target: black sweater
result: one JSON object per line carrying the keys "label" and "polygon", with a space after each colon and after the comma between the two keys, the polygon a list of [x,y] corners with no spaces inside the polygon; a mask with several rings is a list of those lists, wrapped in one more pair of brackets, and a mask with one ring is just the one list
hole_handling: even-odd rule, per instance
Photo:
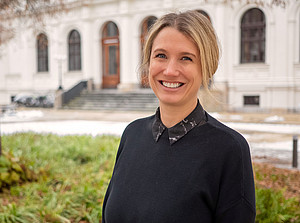
{"label": "black sweater", "polygon": [[157,142],[152,137],[152,127],[155,116],[137,120],[128,125],[122,136],[112,177],[104,199],[102,219],[102,223],[255,223],[255,193],[251,159],[247,142],[240,134],[224,125],[207,114],[207,122],[194,128],[186,135],[171,146],[166,130]]}

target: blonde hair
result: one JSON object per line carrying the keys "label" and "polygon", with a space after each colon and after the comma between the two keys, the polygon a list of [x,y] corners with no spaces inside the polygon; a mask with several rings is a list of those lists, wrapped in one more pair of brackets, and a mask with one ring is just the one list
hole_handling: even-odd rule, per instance
{"label": "blonde hair", "polygon": [[207,91],[208,89],[210,80],[216,71],[218,67],[219,59],[219,50],[217,37],[213,28],[210,21],[203,15],[197,11],[192,11],[190,10],[185,12],[179,13],[170,13],[163,16],[155,22],[151,28],[143,50],[143,58],[141,66],[141,71],[144,75],[149,73],[149,67],[153,43],[159,32],[166,27],[170,27],[175,29],[182,33],[192,41],[194,42],[197,47],[199,51],[201,67],[202,71],[202,85]]}

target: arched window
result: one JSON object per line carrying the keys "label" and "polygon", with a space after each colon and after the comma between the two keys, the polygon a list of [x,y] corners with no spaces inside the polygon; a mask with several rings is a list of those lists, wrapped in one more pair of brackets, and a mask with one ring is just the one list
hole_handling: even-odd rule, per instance
{"label": "arched window", "polygon": [[[141,53],[143,50],[143,48],[149,31],[151,27],[155,22],[157,19],[157,18],[153,16],[148,16],[150,17],[145,18],[142,23],[141,28],[140,42],[141,48]],[[141,74],[141,87],[146,88],[150,87],[148,82],[148,78],[146,74]],[[141,54],[142,56],[142,53]]]}
{"label": "arched window", "polygon": [[48,72],[48,39],[46,35],[42,33],[37,36],[37,45],[36,43],[37,49],[37,68],[38,72]]}
{"label": "arched window", "polygon": [[210,22],[211,20],[209,16],[208,13],[204,12],[206,11],[200,10],[198,10],[196,11],[200,13],[209,19]]}
{"label": "arched window", "polygon": [[118,28],[116,24],[112,22],[107,22],[105,26],[104,27],[102,34],[102,47],[103,69],[103,82],[102,84],[103,88],[116,88],[117,86],[120,82],[120,75],[119,68],[120,64],[119,47],[119,32]]}
{"label": "arched window", "polygon": [[81,70],[81,40],[79,32],[75,30],[72,30],[69,35],[68,42],[68,54],[69,58],[68,65],[70,71]]}
{"label": "arched window", "polygon": [[265,62],[265,31],[266,27],[265,20],[265,15],[260,9],[256,8],[252,8],[244,13],[241,22],[241,63]]}

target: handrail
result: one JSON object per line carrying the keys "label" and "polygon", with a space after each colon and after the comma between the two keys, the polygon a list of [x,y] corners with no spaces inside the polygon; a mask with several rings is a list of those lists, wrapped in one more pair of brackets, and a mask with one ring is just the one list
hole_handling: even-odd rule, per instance
{"label": "handrail", "polygon": [[67,91],[63,93],[62,98],[62,105],[64,105],[68,103],[73,99],[78,96],[79,96],[82,91],[83,90],[87,88],[87,81],[80,81],[79,83]]}

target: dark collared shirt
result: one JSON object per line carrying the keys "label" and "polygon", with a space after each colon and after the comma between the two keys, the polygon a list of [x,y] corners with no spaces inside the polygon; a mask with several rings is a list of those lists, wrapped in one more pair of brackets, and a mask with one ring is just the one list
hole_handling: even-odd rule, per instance
{"label": "dark collared shirt", "polygon": [[206,113],[207,120],[206,124],[199,126],[204,117],[202,109],[198,106],[185,120],[198,124],[197,126],[190,124],[188,129],[194,126],[187,135],[183,127],[177,131],[186,135],[170,146],[169,132],[176,136],[183,135],[166,128],[158,138],[157,143],[153,138],[153,123],[156,123],[156,129],[160,126],[154,115],[134,121],[127,126],[122,136],[112,177],[103,202],[102,223],[162,223],[200,223],[255,223],[255,191],[251,158],[247,142],[240,134],[219,122]]}
{"label": "dark collared shirt", "polygon": [[166,128],[168,131],[170,145],[174,144],[176,142],[183,137],[191,130],[195,127],[201,125],[205,124],[207,122],[207,118],[206,117],[205,112],[198,100],[198,102],[196,108],[184,119],[171,128],[168,128],[163,124],[160,118],[160,109],[158,108],[155,115],[155,120],[152,127],[152,133],[155,141],[157,142],[162,134],[165,130]]}

